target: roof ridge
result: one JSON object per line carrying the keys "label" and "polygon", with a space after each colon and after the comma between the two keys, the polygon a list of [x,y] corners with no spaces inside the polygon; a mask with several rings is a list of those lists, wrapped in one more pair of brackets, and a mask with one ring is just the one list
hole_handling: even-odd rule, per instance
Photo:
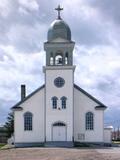
{"label": "roof ridge", "polygon": [[[97,103],[102,107],[108,108],[107,107],[107,106],[102,103],[93,96],[78,86],[79,85],[74,84],[74,87],[90,98]],[[22,100],[17,103],[12,107],[10,108],[13,109],[20,108],[18,106],[22,103],[28,99],[40,90],[45,87],[45,84],[44,84],[38,88],[27,96]]]}

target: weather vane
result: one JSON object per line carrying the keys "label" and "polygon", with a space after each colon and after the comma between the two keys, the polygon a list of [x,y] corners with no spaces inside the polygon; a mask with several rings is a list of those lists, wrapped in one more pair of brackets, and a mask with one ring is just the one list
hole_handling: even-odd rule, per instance
{"label": "weather vane", "polygon": [[58,19],[61,19],[60,12],[64,9],[60,7],[60,6],[59,4],[57,8],[54,9],[58,11]]}

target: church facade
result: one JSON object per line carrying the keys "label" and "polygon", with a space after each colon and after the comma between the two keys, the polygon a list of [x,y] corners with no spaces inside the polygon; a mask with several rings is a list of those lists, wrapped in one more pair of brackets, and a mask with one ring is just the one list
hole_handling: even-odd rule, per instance
{"label": "church facade", "polygon": [[81,88],[74,83],[74,79],[75,65],[73,65],[73,51],[75,44],[71,39],[71,32],[69,26],[64,22],[60,16],[60,10],[62,10],[59,5],[58,9],[58,17],[51,25],[48,32],[47,42],[44,43],[44,49],[46,53],[46,64],[43,68],[43,72],[45,77],[45,84],[40,87],[28,96],[25,95],[25,85],[21,85],[21,101],[11,108],[14,112],[14,131],[15,145],[16,147],[25,146],[37,146],[42,144],[55,143],[59,144],[64,142],[64,144],[73,145],[75,142],[80,143],[104,143],[105,139],[104,124],[104,111],[107,107],[102,103]]}

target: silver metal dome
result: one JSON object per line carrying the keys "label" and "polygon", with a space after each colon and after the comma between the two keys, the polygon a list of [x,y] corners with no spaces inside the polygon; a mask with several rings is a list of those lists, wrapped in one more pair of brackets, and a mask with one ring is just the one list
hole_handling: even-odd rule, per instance
{"label": "silver metal dome", "polygon": [[71,41],[71,32],[69,26],[61,19],[55,19],[57,20],[53,21],[48,31],[48,33],[47,37],[48,41],[51,41],[57,38],[61,38],[66,40]]}

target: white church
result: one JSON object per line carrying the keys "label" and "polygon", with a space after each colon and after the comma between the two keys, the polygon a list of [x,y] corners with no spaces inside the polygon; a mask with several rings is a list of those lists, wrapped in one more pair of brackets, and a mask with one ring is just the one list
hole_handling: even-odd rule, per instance
{"label": "white church", "polygon": [[104,112],[107,107],[105,105],[88,93],[74,83],[74,79],[75,65],[73,65],[73,51],[75,43],[71,38],[71,31],[68,25],[63,20],[60,15],[60,11],[64,9],[59,6],[55,9],[58,11],[58,15],[57,19],[52,22],[48,31],[47,38],[47,42],[44,43],[44,49],[46,53],[46,65],[42,67],[45,79],[45,84],[41,86],[31,94],[27,96],[25,94],[25,85],[21,85],[21,101],[12,107],[12,109],[14,112],[14,136],[15,146],[18,147],[49,145],[55,144],[57,146],[73,146],[74,144],[85,143],[92,143],[99,144],[110,143],[110,132],[109,128],[104,128]]}

